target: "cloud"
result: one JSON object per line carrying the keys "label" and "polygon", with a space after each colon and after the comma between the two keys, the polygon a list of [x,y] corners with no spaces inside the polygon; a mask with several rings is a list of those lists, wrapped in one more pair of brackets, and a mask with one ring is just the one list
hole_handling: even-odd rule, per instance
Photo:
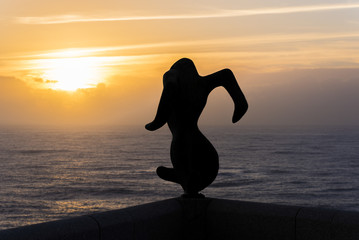
{"label": "cloud", "polygon": [[[205,74],[217,69],[228,67],[239,73],[246,72],[257,72],[280,71],[284,69],[327,68],[353,68],[359,66],[358,60],[359,52],[356,42],[359,38],[359,32],[339,32],[335,33],[274,34],[250,36],[244,38],[236,37],[186,41],[173,41],[132,45],[85,48],[59,49],[45,52],[34,52],[27,55],[23,54],[9,59],[7,66],[13,67],[8,75],[16,73],[19,78],[24,79],[24,72],[29,76],[41,77],[45,75],[40,73],[56,62],[62,63],[68,59],[72,61],[77,58],[89,58],[104,75],[105,81],[109,76],[120,75],[129,78],[144,72],[148,75],[156,75],[161,76],[168,67],[181,57],[190,57],[196,62],[201,70],[200,74]],[[49,76],[45,79],[27,79],[29,83],[48,87],[48,80],[56,80]],[[153,71],[161,65],[161,72]]]}
{"label": "cloud", "polygon": [[59,82],[56,80],[50,80],[46,79],[46,80],[42,78],[38,77],[35,77],[31,79],[36,83],[42,84],[44,83],[48,84],[55,83]]}
{"label": "cloud", "polygon": [[42,78],[36,77],[32,79],[34,80],[33,81],[37,83],[44,83],[44,80]]}
{"label": "cloud", "polygon": [[57,83],[59,81],[55,80],[46,80],[45,83]]}
{"label": "cloud", "polygon": [[[47,62],[59,61],[58,59],[67,59],[89,57],[103,66],[136,65],[141,64],[148,64],[160,56],[164,58],[178,53],[195,56],[214,54],[220,57],[228,56],[234,58],[244,66],[244,60],[247,59],[257,60],[254,62],[264,61],[264,64],[271,65],[275,56],[277,62],[284,58],[288,59],[279,63],[286,65],[293,61],[301,65],[307,63],[316,68],[315,64],[325,59],[329,62],[348,62],[350,67],[357,63],[353,60],[358,53],[356,41],[359,37],[359,32],[334,32],[332,33],[312,33],[290,34],[271,34],[242,37],[235,37],[193,40],[189,41],[173,41],[132,45],[86,48],[59,49],[45,52],[37,52],[27,55],[20,55],[8,59],[13,60],[18,60],[14,67],[24,66],[28,69],[33,69],[43,65]],[[268,57],[272,58],[268,64]],[[308,61],[310,60],[317,59],[317,61]],[[16,61],[9,61],[14,64]]]}
{"label": "cloud", "polygon": [[[152,91],[153,87],[147,83],[140,86],[132,81],[122,81],[117,85],[108,86],[103,83],[99,84],[93,88],[84,89],[80,89],[74,92],[59,91],[50,89],[31,87],[24,81],[17,78],[0,76],[0,111],[2,114],[0,120],[0,125],[83,125],[114,124],[143,124],[146,116],[149,122],[152,117],[145,114],[151,110],[151,115],[155,110],[158,99],[158,95],[156,91]],[[161,92],[161,87],[157,90]],[[45,83],[45,79],[41,79]]]}
{"label": "cloud", "polygon": [[267,43],[278,43],[291,42],[308,41],[327,40],[334,39],[359,38],[359,32],[341,32],[339,33],[312,33],[290,34],[275,34],[271,35],[267,34],[266,35],[248,36],[246,38],[240,37],[219,38],[204,40],[176,41],[153,43],[132,45],[89,48],[83,48],[63,50],[59,50],[51,52],[31,55],[25,57],[50,57],[48,58],[66,57],[66,54],[72,53],[71,57],[75,57],[98,54],[108,52],[121,51],[122,55],[127,50],[135,50],[152,49],[167,48],[176,49],[176,47],[182,47],[195,46],[198,50],[198,46],[209,45],[227,46],[228,44],[237,45],[251,45]]}
{"label": "cloud", "polygon": [[78,15],[65,15],[42,17],[18,17],[16,22],[23,24],[64,24],[69,23],[92,22],[102,22],[125,21],[136,21],[159,20],[176,20],[195,19],[218,18],[238,17],[262,15],[284,14],[295,13],[302,13],[326,11],[352,9],[359,8],[359,3],[354,3],[350,4],[341,4],[323,5],[301,6],[288,7],[274,8],[254,9],[240,10],[242,9],[228,10],[219,10],[215,12],[193,14],[171,15],[143,16],[110,17],[89,17]]}

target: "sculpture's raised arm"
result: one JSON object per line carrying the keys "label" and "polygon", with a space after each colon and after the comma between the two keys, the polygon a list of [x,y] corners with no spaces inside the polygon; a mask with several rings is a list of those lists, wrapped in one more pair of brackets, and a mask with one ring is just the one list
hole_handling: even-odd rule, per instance
{"label": "sculpture's raised arm", "polygon": [[248,109],[248,104],[245,97],[238,84],[232,71],[228,69],[224,69],[217,72],[204,77],[203,76],[204,83],[208,89],[208,95],[215,87],[223,86],[227,91],[230,95],[233,101],[235,106],[234,113],[232,118],[232,122],[235,123],[241,119]]}

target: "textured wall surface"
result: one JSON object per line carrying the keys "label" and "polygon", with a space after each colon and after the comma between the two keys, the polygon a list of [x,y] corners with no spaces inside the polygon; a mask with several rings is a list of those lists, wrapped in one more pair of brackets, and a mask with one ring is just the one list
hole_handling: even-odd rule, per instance
{"label": "textured wall surface", "polygon": [[32,225],[0,231],[0,240],[79,240],[83,239],[90,240],[141,239],[154,239],[158,240],[165,239],[243,239],[271,239],[275,240],[288,239],[299,240],[303,239],[310,240],[332,239],[337,240],[359,240],[359,212],[349,212],[315,208],[311,208],[239,201],[207,198],[195,199],[175,198],[128,208],[100,213],[74,218]]}

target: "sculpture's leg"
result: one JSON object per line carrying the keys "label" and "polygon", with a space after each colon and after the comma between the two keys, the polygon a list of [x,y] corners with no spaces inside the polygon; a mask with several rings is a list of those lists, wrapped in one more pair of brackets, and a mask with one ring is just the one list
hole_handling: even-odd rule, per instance
{"label": "sculpture's leg", "polygon": [[187,181],[183,181],[185,182],[183,187],[185,191],[183,195],[181,196],[184,198],[202,198],[206,197],[202,194],[198,192],[204,189],[207,185],[205,187],[201,187],[199,186],[202,179],[198,178],[197,174],[196,174],[192,176],[190,175],[188,176]]}
{"label": "sculpture's leg", "polygon": [[159,177],[167,181],[170,181],[176,183],[181,184],[179,180],[178,176],[176,172],[173,168],[168,168],[161,166],[157,168],[156,172]]}

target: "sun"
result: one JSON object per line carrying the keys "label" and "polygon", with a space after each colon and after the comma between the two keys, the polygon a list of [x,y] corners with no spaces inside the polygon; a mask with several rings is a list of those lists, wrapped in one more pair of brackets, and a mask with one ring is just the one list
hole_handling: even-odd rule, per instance
{"label": "sun", "polygon": [[101,82],[101,72],[99,67],[99,63],[96,58],[90,57],[79,57],[75,58],[71,58],[49,59],[42,63],[43,71],[41,78],[44,79],[45,84],[52,89],[70,91],[74,91],[78,89],[85,88],[89,88],[96,87],[97,84]]}

